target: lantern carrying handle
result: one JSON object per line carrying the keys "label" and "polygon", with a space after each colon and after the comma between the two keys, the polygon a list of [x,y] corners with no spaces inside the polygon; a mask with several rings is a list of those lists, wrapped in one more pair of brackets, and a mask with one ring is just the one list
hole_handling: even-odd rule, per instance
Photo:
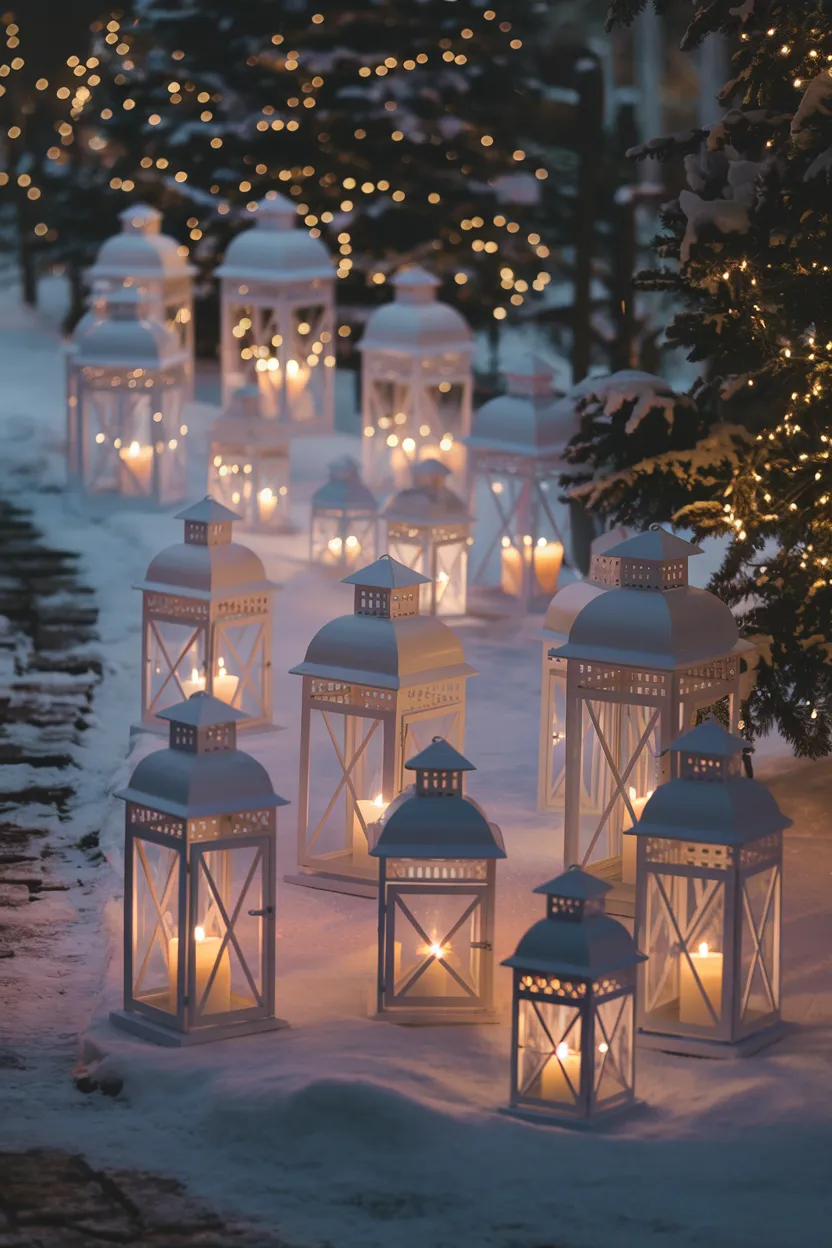
{"label": "lantern carrying handle", "polygon": [[262,909],[249,909],[248,912],[249,917],[266,917],[273,918],[275,915],[275,906],[268,906]]}

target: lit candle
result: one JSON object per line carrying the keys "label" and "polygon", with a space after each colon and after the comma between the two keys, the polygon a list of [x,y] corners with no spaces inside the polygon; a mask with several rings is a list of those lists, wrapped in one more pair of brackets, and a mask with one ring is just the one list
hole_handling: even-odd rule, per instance
{"label": "lit candle", "polygon": [[276,495],[270,487],[265,487],[257,493],[257,500],[259,520],[260,523],[267,523],[273,516],[276,509],[278,500]]}
{"label": "lit candle", "polygon": [[324,562],[331,564],[338,563],[341,557],[343,543],[341,537],[333,537],[328,541],[326,546],[323,551],[322,558]]}
{"label": "lit candle", "polygon": [[508,596],[519,597],[523,594],[524,569],[533,569],[534,589],[535,594],[553,596],[556,591],[564,554],[562,544],[542,538],[534,545],[531,536],[526,535],[523,539],[522,550],[515,546],[507,536],[502,539],[501,563],[501,588]]}
{"label": "lit candle", "polygon": [[[204,927],[197,925],[194,930],[195,968],[196,975],[194,1004],[199,1008],[222,943],[219,936],[206,936]],[[204,1013],[228,1012],[231,1008],[231,978],[229,953],[227,947],[221,957],[211,989],[203,1008]],[[172,937],[168,943],[168,971],[170,991],[171,1009],[175,1011],[179,950],[179,937]]]}
{"label": "lit candle", "polygon": [[[680,957],[680,998],[679,1021],[684,1024],[713,1027],[714,1023],[705,998],[711,1003],[718,1021],[721,1015],[721,1007],[723,972],[723,953],[712,952],[706,942],[701,942],[696,953],[690,953],[690,962],[683,951]],[[701,990],[695,979],[691,963],[701,984]]]}
{"label": "lit candle", "polygon": [[366,839],[369,846],[371,846],[370,828],[381,816],[389,803],[385,802],[381,793],[375,798],[370,800],[366,799],[358,799],[356,803],[356,827]]}
{"label": "lit candle", "polygon": [[540,1099],[549,1102],[571,1104],[580,1094],[580,1082],[581,1056],[579,1051],[570,1049],[568,1042],[562,1040],[556,1047],[555,1053],[549,1057],[541,1073],[540,1086]]}
{"label": "lit candle", "polygon": [[431,962],[407,992],[406,996],[433,997],[445,997],[455,981],[442,963],[450,961],[450,948],[434,941],[431,945],[422,947],[418,952],[423,959],[431,954]]}
{"label": "lit candle", "polygon": [[224,658],[220,657],[217,662],[217,672],[213,680],[212,694],[226,703],[232,704],[239,684],[239,677],[231,674],[226,670]]}
{"label": "lit candle", "polygon": [[534,567],[538,588],[540,593],[547,596],[553,596],[556,591],[564,553],[563,545],[559,542],[551,541],[541,537],[534,548]]}
{"label": "lit candle", "polygon": [[[622,841],[622,883],[634,884],[636,879],[637,837],[627,831],[634,826],[629,814],[629,812],[625,807]],[[638,797],[635,787],[629,786],[629,797],[637,823],[646,805],[653,794],[653,790],[649,790],[644,796]]]}
{"label": "lit candle", "polygon": [[511,597],[521,597],[523,584],[523,558],[521,552],[511,542],[510,538],[503,536],[501,555],[501,586],[502,592]]}
{"label": "lit candle", "polygon": [[196,667],[192,667],[190,679],[182,680],[181,682],[183,693],[185,698],[189,698],[193,693],[204,691],[206,687],[206,677],[200,673]]}
{"label": "lit candle", "polygon": [[132,441],[128,447],[119,449],[120,466],[119,479],[119,491],[126,495],[148,495],[152,492],[153,446],[143,446],[137,441]]}
{"label": "lit candle", "polygon": [[353,535],[348,535],[345,540],[344,544],[347,564],[351,564],[357,561],[361,554],[361,544],[357,536]]}

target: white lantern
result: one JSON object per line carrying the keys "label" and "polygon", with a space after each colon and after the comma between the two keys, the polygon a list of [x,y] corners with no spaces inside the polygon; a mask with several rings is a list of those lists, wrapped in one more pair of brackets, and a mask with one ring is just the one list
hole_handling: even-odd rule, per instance
{"label": "white lantern", "polygon": [[632,1107],[635,1101],[634,1034],[636,967],[645,960],[625,927],[605,913],[605,897],[610,885],[575,867],[534,891],[547,897],[547,915],[525,934],[513,955],[502,963],[514,970],[510,1113],[533,1121],[587,1125]]}
{"label": "white lantern", "polygon": [[418,266],[406,266],[393,277],[394,300],[371,313],[360,346],[362,357],[362,407],[364,462],[364,477],[375,491],[403,488],[408,482],[412,463],[424,458],[438,458],[453,471],[455,488],[468,497],[465,440],[471,424],[473,335],[469,325],[457,310],[437,300],[438,279]]}
{"label": "white lantern", "polygon": [[[572,624],[582,608],[611,586],[605,582],[606,571],[597,558],[615,545],[619,544],[630,534],[621,526],[594,539],[591,545],[591,562],[588,577],[570,582],[557,592],[548,606],[539,638],[543,642],[538,771],[538,808],[541,812],[564,808],[566,674],[564,666],[550,656],[553,648],[566,643]],[[602,771],[602,753],[599,742],[593,737],[584,761],[583,781],[586,791],[586,809],[597,809],[602,797],[599,782]]]}
{"label": "white lantern", "polygon": [[169,723],[169,748],[150,753],[134,770],[127,787],[116,794],[126,802],[124,920],[124,1009],[110,1014],[116,1025],[162,1045],[177,1046],[274,1029],[287,1025],[275,1019],[275,863],[276,807],[288,804],[275,793],[264,766],[236,747],[236,725],[243,715],[204,692],[161,714]]}
{"label": "white lantern", "polygon": [[354,613],[328,622],[311,641],[304,661],[291,671],[303,677],[298,828],[299,874],[287,877],[291,882],[364,896],[375,896],[378,871],[369,856],[368,828],[404,787],[404,760],[422,750],[437,733],[461,748],[464,743],[466,678],[474,673],[455,634],[441,620],[421,615],[419,587],[428,579],[383,554],[375,563],[344,578],[344,583],[354,586]]}
{"label": "white lantern", "polygon": [[177,515],[184,523],[184,542],[166,548],[150,562],[144,582],[137,586],[142,592],[142,727],[159,730],[163,724],[161,713],[197,691],[205,690],[243,713],[242,729],[261,728],[272,724],[272,682],[271,653],[273,594],[277,586],[267,578],[262,562],[252,550],[232,541],[232,523],[240,517],[209,497]]}
{"label": "white lantern", "polygon": [[[701,549],[657,527],[614,546],[596,559],[596,577],[608,587],[577,613],[566,644],[551,650],[551,658],[566,671],[566,733],[564,841],[565,862],[594,863],[609,878],[624,882],[629,916],[633,913],[635,874],[634,852],[622,854],[622,834],[636,822],[650,794],[667,774],[661,755],[679,735],[694,723],[697,712],[727,698],[732,729],[736,727],[740,710],[740,661],[754,646],[739,639],[737,625],[729,608],[716,595],[688,584],[688,560]],[[584,778],[596,759],[600,768],[595,790],[588,788]]]}
{"label": "white lantern", "polygon": [[472,495],[478,523],[472,558],[469,594],[470,609],[485,614],[543,611],[556,589],[564,554],[563,527],[567,512],[558,502],[559,478],[563,468],[562,450],[571,436],[574,418],[570,405],[556,401],[551,371],[532,358],[506,375],[509,392],[485,403],[475,415],[472,433],[468,440]]}
{"label": "white lantern", "polygon": [[186,439],[189,429],[183,421],[183,404],[187,387],[187,356],[174,334],[155,317],[155,300],[144,288],[122,287],[97,296],[95,313],[81,318],[68,359],[68,466],[71,486],[89,500],[171,505],[186,495]]}
{"label": "white lantern", "polygon": [[745,776],[742,760],[744,742],[711,719],[679,737],[670,748],[671,779],[659,787],[646,805],[633,837],[638,843],[636,937],[650,959],[642,969],[637,1017],[640,1045],[694,1056],[735,1057],[755,1052],[780,1037],[782,832],[790,824],[765,786]]}
{"label": "white lantern", "polygon": [[376,499],[362,481],[357,461],[347,455],[332,462],[329,467],[329,480],[313,494],[311,503],[310,562],[345,573],[354,567],[365,565],[376,558],[377,546],[378,511]]}
{"label": "white lantern", "polygon": [[276,192],[258,203],[254,227],[238,234],[229,245],[218,273],[221,283],[221,359],[223,404],[228,407],[235,392],[249,383],[258,385],[262,415],[278,419],[292,434],[330,431],[334,420],[335,327],[333,262],[324,243],[298,228],[296,206]]}
{"label": "white lantern", "polygon": [[480,1022],[496,1019],[493,1009],[493,951],[496,879],[496,860],[505,857],[501,830],[488,820],[480,805],[464,794],[464,774],[475,767],[439,736],[424,750],[404,765],[416,774],[416,783],[393,800],[373,827],[374,845],[370,853],[379,860],[379,925],[377,999],[377,1018],[403,1023]]}
{"label": "white lantern", "polygon": [[208,491],[219,501],[238,512],[245,530],[268,532],[291,532],[289,440],[285,425],[260,415],[259,390],[254,386],[247,386],[238,391],[234,397],[230,411],[221,415],[211,424],[208,477]]}
{"label": "white lantern", "polygon": [[91,289],[116,290],[126,284],[144,288],[153,302],[154,316],[162,321],[175,335],[186,357],[186,372],[189,398],[193,395],[195,345],[194,340],[193,280],[196,269],[187,261],[188,249],[161,232],[161,213],[149,205],[137,203],[128,206],[119,215],[122,225],[121,232],[112,236],[103,243],[87,275]]}
{"label": "white lantern", "polygon": [[392,557],[431,579],[422,588],[422,610],[427,614],[448,616],[466,614],[468,553],[473,521],[464,502],[445,484],[451,470],[439,460],[427,459],[415,465],[412,471],[413,485],[390,498],[382,513],[387,527],[387,549]]}

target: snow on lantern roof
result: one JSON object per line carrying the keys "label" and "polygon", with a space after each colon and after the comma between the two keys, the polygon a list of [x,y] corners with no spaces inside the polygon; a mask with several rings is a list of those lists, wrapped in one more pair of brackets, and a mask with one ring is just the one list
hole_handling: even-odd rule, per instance
{"label": "snow on lantern roof", "polygon": [[534,924],[521,939],[514,954],[501,964],[522,971],[569,976],[587,980],[633,967],[646,959],[638,950],[633,939],[622,925],[604,912],[604,895],[611,886],[574,866],[562,875],[534,890],[547,896],[547,917]]}
{"label": "snow on lantern roof", "polygon": [[343,578],[342,583],[362,587],[394,590],[414,587],[418,585],[430,583],[431,579],[401,563],[385,553],[373,563]]}
{"label": "snow on lantern roof", "polygon": [[89,281],[119,281],[132,276],[158,281],[192,276],[197,271],[180,252],[180,243],[161,232],[161,213],[144,203],[127,206],[119,215],[122,225],[121,232],[111,236],[101,246],[88,274]]}
{"label": "snow on lantern roof", "polygon": [[258,283],[334,280],[333,260],[325,244],[302,229],[297,229],[297,214],[295,206],[282,196],[275,195],[259,201],[253,227],[244,229],[228,244],[223,262],[217,271],[219,278]]}
{"label": "snow on lantern roof", "polygon": [[333,461],[329,466],[329,480],[316,490],[312,497],[312,511],[320,514],[328,511],[376,514],[378,501],[361,479],[359,466],[356,460],[349,456],[345,456]]}
{"label": "snow on lantern roof", "polygon": [[181,725],[195,727],[217,726],[236,723],[247,718],[246,714],[206,691],[197,691],[184,701],[166,709],[157,712],[157,717]]}
{"label": "snow on lantern roof", "polygon": [[359,345],[360,351],[389,350],[415,356],[447,352],[464,353],[467,359],[474,351],[472,330],[460,312],[435,298],[439,281],[425,270],[415,266],[407,266],[396,274],[391,283],[395,290],[395,299],[372,312],[366,323],[364,335]]}
{"label": "snow on lantern roof", "polygon": [[465,440],[469,446],[475,449],[500,451],[521,456],[560,453],[577,429],[575,413],[569,404],[555,396],[551,369],[544,367],[537,357],[530,356],[519,362],[516,368],[507,374],[508,392],[488,400],[475,412],[471,435]]}
{"label": "snow on lantern roof", "polygon": [[188,356],[176,334],[155,316],[156,300],[143,288],[120,286],[97,300],[95,316],[82,318],[76,331],[73,347],[79,367],[131,370],[135,369],[150,370],[175,368],[186,363]]}
{"label": "snow on lantern roof", "polygon": [[477,770],[475,766],[450,744],[445,738],[438,736],[433,738],[432,742],[418,754],[405,762],[405,769],[414,771],[425,770],[441,770],[461,772]]}
{"label": "snow on lantern roof", "polygon": [[391,497],[382,512],[384,518],[392,522],[426,525],[471,524],[473,520],[464,501],[444,483],[452,471],[438,460],[425,459],[412,468],[413,485],[400,491]]}

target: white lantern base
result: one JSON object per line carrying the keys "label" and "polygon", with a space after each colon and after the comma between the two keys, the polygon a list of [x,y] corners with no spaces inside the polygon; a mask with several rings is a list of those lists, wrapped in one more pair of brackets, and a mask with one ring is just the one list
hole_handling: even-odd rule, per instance
{"label": "white lantern base", "polygon": [[498,1113],[537,1125],[563,1127],[584,1130],[602,1126],[623,1116],[642,1110],[645,1103],[635,1098],[617,1104],[606,1110],[596,1111],[590,1116],[564,1113],[559,1111],[557,1107],[523,1105],[500,1107]]}
{"label": "white lantern base", "polygon": [[283,875],[284,882],[292,885],[376,900],[378,896],[378,882],[371,877],[364,879],[332,872],[316,871],[300,868],[297,873]]}
{"label": "white lantern base", "polygon": [[287,1021],[274,1018],[245,1020],[215,1025],[208,1025],[195,1031],[182,1032],[155,1022],[139,1014],[124,1010],[110,1011],[110,1021],[118,1028],[163,1047],[178,1048],[284,1029],[290,1025]]}
{"label": "white lantern base", "polygon": [[732,1060],[751,1056],[783,1038],[789,1029],[786,1023],[780,1020],[736,1042],[714,1040],[704,1037],[676,1036],[637,1030],[636,1041],[638,1049],[660,1051],[672,1054],[721,1060]]}
{"label": "white lantern base", "polygon": [[432,1010],[407,1007],[390,1007],[381,1011],[375,1011],[369,1014],[370,1020],[408,1026],[477,1025],[500,1023],[500,1017],[496,1010],[453,1008],[438,1007]]}

